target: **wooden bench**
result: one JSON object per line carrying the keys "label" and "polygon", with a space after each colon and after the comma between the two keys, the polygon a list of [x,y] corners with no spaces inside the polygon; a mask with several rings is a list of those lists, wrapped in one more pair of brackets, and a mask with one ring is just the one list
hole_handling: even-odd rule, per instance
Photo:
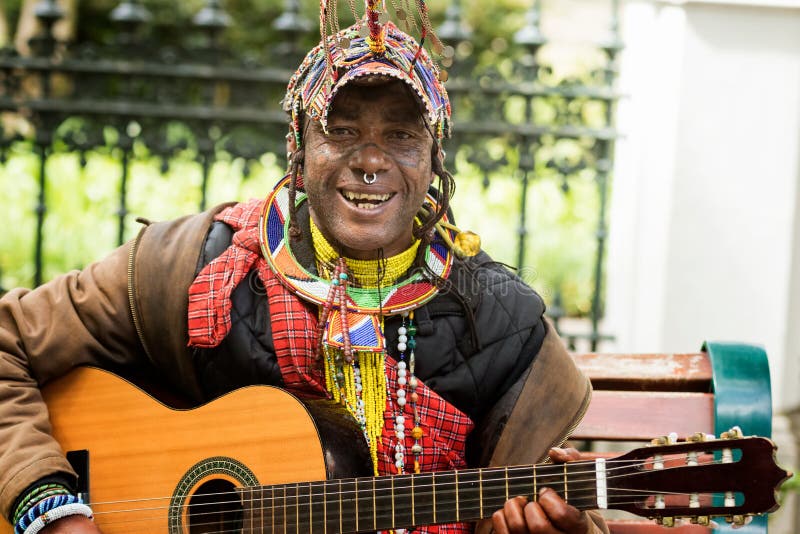
{"label": "wooden bench", "polygon": [[[577,364],[592,381],[594,392],[592,401],[584,419],[571,437],[586,451],[598,450],[601,442],[648,442],[653,438],[675,432],[682,439],[697,432],[719,435],[737,424],[745,435],[771,436],[771,399],[769,370],[766,353],[760,347],[738,344],[706,343],[699,354],[574,354]],[[650,521],[631,519],[615,519],[608,521],[613,534],[655,534],[659,532],[681,534],[719,533],[731,531],[740,534],[767,533],[766,518],[758,517],[749,526],[733,531],[727,524],[715,529],[693,525],[667,529]]]}

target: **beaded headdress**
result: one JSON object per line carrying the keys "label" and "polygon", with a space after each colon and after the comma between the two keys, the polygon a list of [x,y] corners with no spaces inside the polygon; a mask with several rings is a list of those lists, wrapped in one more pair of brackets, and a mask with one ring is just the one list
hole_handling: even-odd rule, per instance
{"label": "beaded headdress", "polygon": [[[319,44],[308,53],[289,83],[283,103],[283,109],[291,115],[297,142],[301,146],[300,134],[303,116],[320,121],[323,131],[327,131],[327,117],[331,103],[339,89],[354,79],[377,76],[399,79],[406,83],[421,103],[426,120],[438,141],[449,136],[451,108],[447,93],[441,80],[444,76],[423,46],[426,37],[433,41],[435,47],[442,47],[430,29],[425,2],[418,2],[421,31],[421,38],[419,42],[386,19],[386,10],[382,0],[366,0],[366,13],[362,19],[350,27],[336,31],[335,2],[321,1],[321,18],[320,23],[322,38]],[[406,25],[410,16],[398,7],[395,12],[403,14]]]}

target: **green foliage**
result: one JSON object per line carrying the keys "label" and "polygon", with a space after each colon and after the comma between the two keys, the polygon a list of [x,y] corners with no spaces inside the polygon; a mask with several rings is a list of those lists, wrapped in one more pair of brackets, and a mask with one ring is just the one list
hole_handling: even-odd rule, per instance
{"label": "green foliage", "polygon": [[[557,293],[569,315],[585,315],[590,312],[597,242],[598,188],[591,170],[572,173],[567,190],[556,172],[542,164],[551,157],[570,165],[581,156],[580,141],[546,141],[536,151],[536,169],[529,178],[525,217],[526,239],[524,267],[518,273],[551,303]],[[69,154],[63,145],[48,159],[44,253],[45,280],[104,256],[117,244],[122,154],[109,148],[89,154],[83,167],[77,154]],[[505,158],[509,162],[490,174],[490,188],[482,188],[483,177],[462,151],[454,169],[459,191],[453,202],[458,225],[481,234],[485,249],[498,260],[510,265],[517,265],[522,182],[518,154],[506,143],[493,139],[484,143],[494,159]],[[158,220],[198,211],[203,170],[195,159],[196,149],[191,140],[163,174],[160,159],[151,156],[142,145],[135,145],[128,184],[125,239],[137,233],[136,215]],[[32,285],[39,161],[29,145],[19,145],[9,155],[9,161],[0,167],[0,205],[16,229],[0,241],[0,286]],[[479,66],[490,66],[507,77],[512,77],[515,56],[522,52],[512,47],[513,36],[526,22],[523,15],[530,7],[529,0],[498,0],[490,5],[476,0],[463,0],[463,14],[473,36],[460,53],[471,52]],[[278,39],[271,25],[284,8],[284,0],[227,0],[222,4],[235,23],[224,31],[223,41],[239,56],[258,56],[270,64],[269,49]],[[210,169],[207,204],[262,196],[283,173],[269,154],[251,167],[249,177],[243,178],[244,160],[218,160]],[[192,17],[206,4],[205,0],[142,0],[154,19],[145,29],[147,47],[192,45],[199,43],[200,32],[192,26]],[[112,43],[117,30],[108,19],[118,0],[78,2],[78,42]],[[538,97],[532,109],[538,125],[553,124],[560,120],[559,102]],[[523,123],[526,115],[524,98],[508,97],[502,111],[509,123]],[[604,126],[606,107],[600,105],[578,110],[585,125]],[[301,0],[301,12],[315,28],[318,15],[318,0]],[[427,1],[434,26],[441,24],[448,1]],[[338,2],[342,25],[352,22],[349,4]],[[167,135],[173,140],[192,136],[171,124]],[[19,10],[20,0],[12,0],[4,5],[5,15]],[[547,83],[555,85],[564,78],[560,72],[546,73]],[[113,129],[102,132],[107,146],[114,146]],[[312,30],[306,38],[307,46],[318,39],[318,34]],[[584,65],[580,74],[588,79],[592,66]]]}
{"label": "green foliage", "polygon": [[[44,278],[49,279],[69,270],[83,267],[109,253],[117,245],[119,192],[122,171],[119,154],[114,152],[89,153],[83,168],[76,153],[57,153],[47,158],[47,210],[44,227]],[[597,213],[595,184],[589,179],[577,179],[568,193],[561,191],[559,182],[546,178],[533,180],[528,194],[526,266],[518,273],[550,302],[556,290],[561,291],[568,311],[576,316],[588,313],[592,291],[592,271],[595,243],[592,231]],[[457,225],[480,234],[484,247],[497,260],[513,266],[517,261],[517,229],[519,225],[520,183],[519,177],[497,172],[486,191],[481,187],[482,177],[466,162],[458,161],[456,174],[458,191],[454,200]],[[0,207],[14,228],[0,242],[0,266],[3,270],[0,281],[5,288],[32,285],[38,185],[38,158],[27,145],[17,145],[4,166],[0,166]],[[161,160],[149,156],[143,148],[137,146],[138,157],[131,162],[127,201],[130,214],[126,220],[124,239],[133,238],[139,227],[135,217],[162,220],[196,212],[200,203],[201,166],[191,159],[191,152],[171,161],[167,173],[161,174]],[[251,166],[249,177],[243,178],[244,160],[221,160],[212,165],[208,185],[208,206],[225,201],[263,197],[282,173],[271,154]]]}
{"label": "green foliage", "polygon": [[783,483],[780,490],[781,496],[781,500],[784,500],[786,495],[791,492],[796,493],[800,493],[800,477],[795,471],[787,481]]}

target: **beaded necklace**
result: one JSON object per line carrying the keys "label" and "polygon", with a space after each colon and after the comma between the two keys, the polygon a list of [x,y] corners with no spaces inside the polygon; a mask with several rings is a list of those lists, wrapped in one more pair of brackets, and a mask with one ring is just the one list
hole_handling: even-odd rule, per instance
{"label": "beaded necklace", "polygon": [[[415,239],[411,246],[404,251],[383,261],[375,260],[361,260],[346,258],[347,269],[353,277],[352,283],[356,281],[361,288],[376,289],[386,284],[393,284],[403,276],[410,269],[417,254],[420,241]],[[318,271],[321,276],[331,277],[340,255],[329,243],[312,219],[309,224],[316,257]]]}
{"label": "beaded necklace", "polygon": [[[383,353],[367,352],[354,359],[348,341],[341,352],[331,349],[322,337],[322,327],[318,333],[318,345],[324,357],[326,385],[335,400],[344,404],[359,424],[369,444],[373,465],[377,469],[377,443],[384,426],[384,410],[387,398],[392,398],[385,378]],[[406,250],[381,262],[377,260],[358,260],[341,258],[323,235],[312,219],[310,227],[318,271],[330,273],[332,284],[330,295],[325,304],[321,307],[319,324],[323,326],[327,322],[332,305],[351,282],[351,276],[365,287],[379,290],[381,269],[386,273],[383,279],[392,284],[410,269],[420,244],[418,239]],[[423,450],[418,440],[422,437],[416,405],[419,397],[415,391],[418,381],[413,375],[416,326],[409,325],[413,318],[412,312],[403,312],[403,324],[398,330],[397,388],[394,396],[397,408],[393,417],[396,440],[394,459],[398,474],[405,473],[405,406],[409,406],[414,416],[415,425],[412,434],[415,440],[411,450],[415,457],[414,472],[419,472],[419,458]],[[410,350],[409,362],[406,364],[406,350]]]}
{"label": "beaded necklace", "polygon": [[[265,206],[261,221],[261,247],[272,269],[285,285],[301,297],[320,306],[317,333],[317,357],[323,361],[326,388],[335,400],[342,403],[354,417],[363,431],[371,453],[375,474],[378,474],[378,445],[384,426],[384,414],[387,410],[394,423],[394,458],[398,475],[406,471],[406,444],[410,441],[414,472],[419,472],[423,433],[417,408],[418,395],[416,391],[418,381],[414,374],[416,340],[413,310],[434,296],[438,288],[418,272],[407,273],[418,253],[419,241],[405,251],[382,262],[345,259],[340,257],[311,220],[311,232],[319,275],[311,274],[296,261],[286,238],[288,234],[288,179],[284,179],[273,191]],[[384,330],[384,316],[402,313],[402,324],[398,331],[397,388],[391,392],[386,378],[386,352]],[[425,251],[427,268],[446,278],[452,264],[452,256],[448,247],[436,239]],[[413,418],[410,440],[406,437],[406,414]],[[306,200],[305,194],[298,194],[297,204]],[[387,406],[387,398],[394,401]]]}

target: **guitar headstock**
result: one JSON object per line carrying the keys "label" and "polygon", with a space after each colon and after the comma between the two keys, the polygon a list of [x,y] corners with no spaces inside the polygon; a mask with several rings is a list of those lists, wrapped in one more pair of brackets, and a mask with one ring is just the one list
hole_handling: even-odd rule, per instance
{"label": "guitar headstock", "polygon": [[780,486],[791,474],[777,466],[775,459],[775,445],[770,439],[759,437],[743,437],[738,429],[732,429],[717,440],[699,433],[677,444],[670,436],[654,440],[652,445],[634,450],[606,462],[607,475],[608,507],[655,519],[666,526],[672,526],[677,518],[689,518],[693,523],[708,524],[711,517],[722,516],[729,522],[744,524],[748,516],[771,512],[778,508],[776,493]]}

